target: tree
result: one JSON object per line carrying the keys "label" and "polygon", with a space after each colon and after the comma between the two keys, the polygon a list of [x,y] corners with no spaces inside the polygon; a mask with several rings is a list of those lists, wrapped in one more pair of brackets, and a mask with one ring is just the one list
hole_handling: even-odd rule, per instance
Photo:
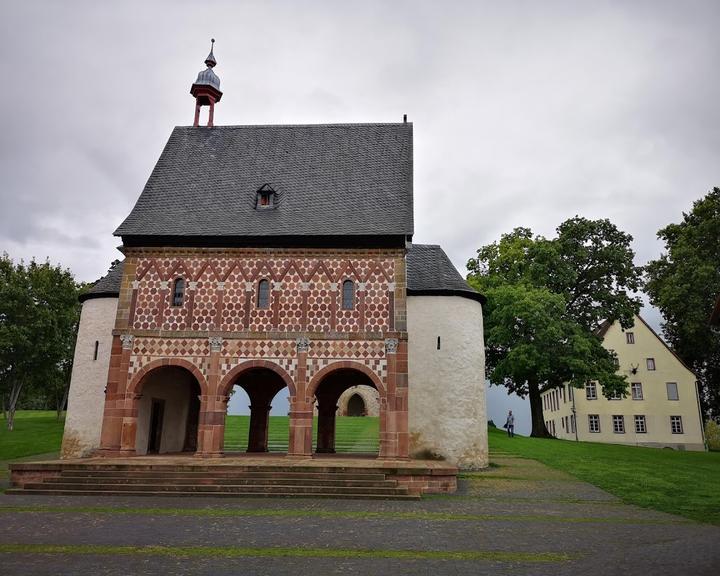
{"label": "tree", "polygon": [[469,282],[488,297],[485,312],[486,358],[490,382],[530,399],[533,436],[548,436],[542,413],[541,392],[568,383],[576,387],[582,386],[589,380],[598,380],[606,397],[627,392],[627,378],[617,375],[614,355],[603,348],[596,332],[601,320],[619,320],[628,327],[640,306],[639,298],[628,296],[628,292],[637,290],[641,277],[641,270],[634,266],[630,236],[620,231],[606,219],[593,221],[577,217],[558,226],[558,238],[550,240],[533,236],[530,229],[520,228],[502,236],[500,241],[480,248],[477,257],[468,262]]}
{"label": "tree", "polygon": [[36,391],[50,395],[63,396],[56,391],[60,387],[64,390],[68,385],[79,313],[78,288],[70,272],[48,263],[38,264],[34,261],[27,265],[14,263],[5,253],[0,260],[0,389],[8,429],[13,430],[15,412],[21,393]]}
{"label": "tree", "polygon": [[665,242],[665,252],[659,259],[649,262],[645,269],[645,288],[652,304],[659,308],[663,316],[662,332],[665,339],[679,356],[695,373],[698,379],[703,413],[708,418],[720,418],[720,335],[711,331],[709,321],[713,306],[720,292],[720,188],[716,187],[703,198],[693,203],[692,211],[683,214],[683,220],[678,224],[670,224],[658,231],[658,237]]}

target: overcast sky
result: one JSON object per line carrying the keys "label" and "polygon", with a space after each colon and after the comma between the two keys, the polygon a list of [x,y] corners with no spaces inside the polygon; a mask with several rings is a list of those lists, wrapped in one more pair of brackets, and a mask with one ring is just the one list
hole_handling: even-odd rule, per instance
{"label": "overcast sky", "polygon": [[[130,211],[174,126],[191,124],[195,105],[188,91],[207,55],[211,36],[217,39],[215,52],[224,95],[216,110],[216,124],[360,122],[399,122],[405,112],[415,128],[415,242],[440,243],[461,271],[476,249],[520,225],[550,237],[559,223],[577,214],[591,218],[607,217],[633,236],[638,265],[661,254],[656,230],[679,219],[692,203],[720,182],[720,1],[622,1],[372,2],[368,1],[204,2],[33,2],[2,2],[0,45],[4,67],[0,140],[0,248],[15,258],[47,258],[70,268],[80,280],[96,280],[119,255],[112,231]],[[506,407],[502,395],[492,394],[489,409],[496,422]],[[657,327],[658,315],[649,310],[648,319]]]}

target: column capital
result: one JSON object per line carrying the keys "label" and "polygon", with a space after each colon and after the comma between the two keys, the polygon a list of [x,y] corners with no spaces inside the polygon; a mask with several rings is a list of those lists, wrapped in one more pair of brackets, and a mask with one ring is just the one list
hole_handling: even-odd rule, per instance
{"label": "column capital", "polygon": [[299,353],[304,352],[308,352],[310,344],[309,338],[303,336],[297,338],[296,341],[297,352]]}
{"label": "column capital", "polygon": [[213,336],[208,338],[211,352],[221,352],[223,343],[223,338],[218,336]]}
{"label": "column capital", "polygon": [[398,339],[392,338],[387,338],[389,339],[385,339],[385,341],[386,353],[391,354],[393,354],[397,352],[398,344]]}
{"label": "column capital", "polygon": [[124,334],[119,336],[122,343],[122,349],[125,350],[132,350],[134,338],[134,336],[130,334]]}

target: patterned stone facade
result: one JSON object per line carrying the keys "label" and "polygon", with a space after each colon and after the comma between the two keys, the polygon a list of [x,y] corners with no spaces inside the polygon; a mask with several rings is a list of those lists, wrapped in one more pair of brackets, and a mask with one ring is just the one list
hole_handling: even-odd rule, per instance
{"label": "patterned stone facade", "polygon": [[[311,452],[313,403],[321,382],[339,369],[359,375],[378,390],[380,398],[380,455],[384,457],[408,457],[407,407],[407,334],[405,249],[276,249],[254,248],[222,249],[171,249],[125,248],[126,258],[119,301],[109,373],[101,445],[106,454],[133,454],[137,429],[137,404],[142,392],[143,378],[152,370],[169,365],[182,366],[195,376],[202,392],[198,432],[197,455],[216,455],[223,452],[224,422],[229,392],[245,371],[263,368],[277,374],[287,386],[290,399],[290,425],[289,454],[308,456]],[[342,307],[343,282],[353,282],[354,294],[352,307]],[[261,282],[266,280],[271,290],[267,306],[261,308],[258,293]],[[185,288],[181,305],[174,305],[173,286],[181,278]]]}

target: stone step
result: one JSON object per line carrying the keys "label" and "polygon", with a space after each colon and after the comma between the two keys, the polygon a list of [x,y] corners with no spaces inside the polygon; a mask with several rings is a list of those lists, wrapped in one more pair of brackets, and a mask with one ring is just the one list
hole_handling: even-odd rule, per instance
{"label": "stone step", "polygon": [[190,477],[176,476],[171,477],[163,476],[146,476],[138,477],[116,476],[72,476],[63,474],[62,476],[44,479],[44,483],[55,484],[145,484],[208,485],[284,485],[321,486],[386,487],[393,488],[397,486],[397,481],[384,479],[371,480],[348,478],[301,478],[273,477],[269,475],[264,475],[260,477],[240,477],[194,476]]}
{"label": "stone step", "polygon": [[27,495],[31,494],[38,495],[63,496],[137,496],[160,497],[190,497],[247,498],[280,498],[345,499],[388,500],[419,500],[421,495],[396,493],[390,494],[377,494],[365,493],[343,494],[318,493],[308,494],[293,492],[246,492],[242,493],[232,492],[209,492],[205,493],[191,492],[147,491],[132,492],[122,491],[82,489],[68,490],[43,487],[38,489],[12,488],[6,490],[4,494]]}
{"label": "stone step", "polygon": [[[132,470],[147,471],[178,472],[192,471],[197,472],[225,472],[229,473],[248,472],[314,473],[337,474],[343,473],[354,474],[380,474],[413,472],[418,473],[423,468],[385,467],[365,467],[322,465],[241,465],[233,464],[229,465],[219,464],[137,464],[125,463],[121,464],[91,463],[63,463],[58,467],[64,470],[134,471]],[[22,463],[13,464],[13,468],[20,470],[26,468]],[[42,469],[42,463],[33,464],[32,469]]]}
{"label": "stone step", "polygon": [[62,478],[104,478],[108,477],[121,478],[162,478],[166,479],[187,478],[245,478],[249,479],[282,478],[313,481],[318,480],[386,481],[386,475],[379,473],[353,473],[347,472],[335,473],[283,472],[227,471],[223,470],[201,471],[188,470],[168,472],[155,470],[94,470],[64,470],[60,473]]}
{"label": "stone step", "polygon": [[196,485],[158,484],[106,484],[96,483],[91,485],[80,483],[72,483],[68,482],[51,484],[42,482],[26,484],[24,488],[27,492],[48,489],[72,492],[89,490],[97,492],[109,492],[131,494],[145,492],[186,492],[196,494],[202,494],[220,492],[234,493],[240,495],[244,493],[291,493],[313,495],[318,493],[351,495],[356,494],[368,494],[383,495],[404,494],[408,493],[406,488],[390,487],[319,486],[255,484],[247,485]]}

